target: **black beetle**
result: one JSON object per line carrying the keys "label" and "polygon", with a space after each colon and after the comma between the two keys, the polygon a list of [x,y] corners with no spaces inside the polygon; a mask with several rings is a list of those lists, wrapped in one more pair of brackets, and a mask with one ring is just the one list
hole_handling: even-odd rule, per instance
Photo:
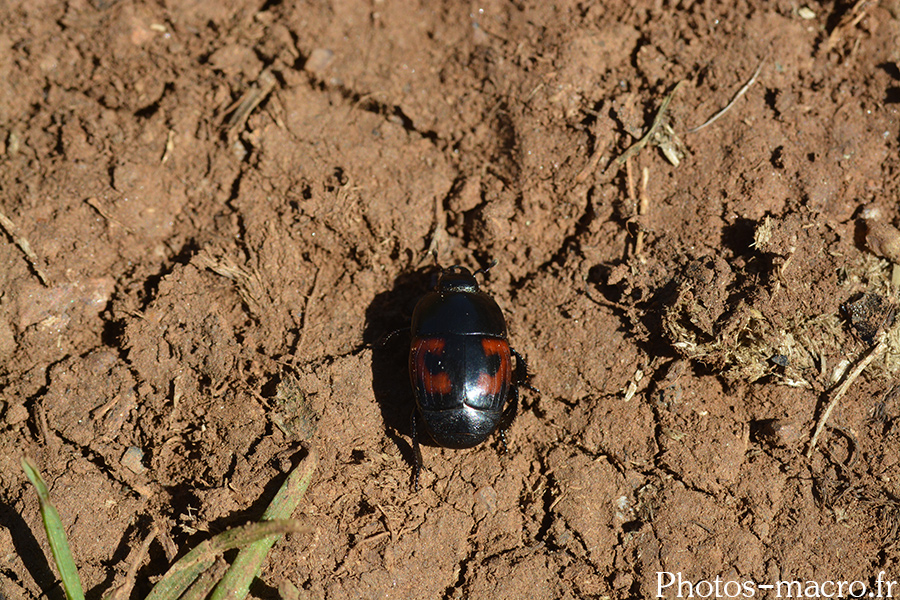
{"label": "black beetle", "polygon": [[[528,376],[526,362],[508,343],[506,322],[498,305],[489,295],[480,290],[474,275],[465,267],[453,266],[442,271],[436,290],[425,295],[417,304],[412,317],[409,368],[412,385],[415,391],[416,407],[412,415],[412,432],[414,459],[414,484],[417,489],[422,460],[418,442],[417,413],[434,442],[446,448],[470,448],[476,446],[499,428],[505,450],[505,432],[516,415],[518,404],[518,384],[527,385]],[[512,364],[513,355],[516,359],[515,370]]]}

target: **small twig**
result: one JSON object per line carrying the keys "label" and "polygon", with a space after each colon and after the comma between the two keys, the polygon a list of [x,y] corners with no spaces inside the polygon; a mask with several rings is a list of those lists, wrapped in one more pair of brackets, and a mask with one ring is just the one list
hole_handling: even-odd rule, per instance
{"label": "small twig", "polygon": [[559,503],[566,497],[567,493],[568,492],[564,491],[557,497],[556,497],[549,507],[548,512],[552,513],[552,512]]}
{"label": "small twig", "polygon": [[691,520],[689,522],[704,530],[709,536],[713,536],[714,534],[713,530],[696,520]]}
{"label": "small twig", "polygon": [[605,137],[602,141],[598,140],[595,144],[595,150],[585,166],[575,178],[575,183],[578,184],[584,183],[590,175],[596,171],[605,150],[609,142]]}
{"label": "small twig", "polygon": [[134,230],[121,222],[106,211],[98,199],[94,197],[89,197],[84,201],[90,206],[102,217],[109,223],[123,228],[128,233],[133,234]]}
{"label": "small twig", "polygon": [[649,206],[649,198],[647,193],[647,189],[649,181],[649,171],[648,167],[643,167],[642,172],[641,188],[639,198],[637,210],[638,216],[638,230],[636,234],[634,250],[634,254],[639,257],[642,253],[645,233],[644,227],[642,225],[643,217],[647,214]]}
{"label": "small twig", "polygon": [[307,330],[310,326],[310,321],[309,316],[319,289],[320,281],[320,274],[321,268],[317,268],[314,274],[312,283],[309,291],[305,298],[305,302],[301,313],[302,317],[301,321],[298,325],[299,327],[299,335],[293,351],[294,358],[300,355],[300,351],[304,346],[304,342]]}
{"label": "small twig", "polygon": [[765,57],[759,64],[752,76],[738,91],[727,105],[711,117],[703,124],[688,131],[688,133],[695,133],[713,123],[733,107],[737,100],[741,98],[756,81],[765,62]]}
{"label": "small twig", "polygon": [[634,216],[629,218],[628,225],[633,226],[633,230],[634,242],[631,255],[640,257],[643,249],[645,231],[643,225],[643,218],[647,213],[649,205],[649,199],[647,194],[647,190],[649,179],[649,168],[643,167],[642,172],[640,193],[636,192],[635,187],[634,175],[631,160],[625,162],[626,170],[626,188],[629,200],[634,209]]}
{"label": "small twig", "polygon": [[163,154],[161,158],[161,164],[166,163],[169,158],[174,147],[174,140],[175,134],[174,130],[169,129],[167,134],[167,138]]}
{"label": "small twig", "polygon": [[226,114],[231,113],[225,125],[229,138],[243,127],[253,110],[262,103],[269,94],[273,91],[279,82],[271,71],[267,69],[261,72],[258,79],[242,96],[238,101],[226,109]]}
{"label": "small twig", "polygon": [[123,600],[127,599],[134,586],[137,572],[148,553],[150,544],[156,537],[159,532],[159,528],[155,523],[149,533],[138,549],[132,551],[133,557],[128,568],[123,582],[114,588],[109,594],[104,597],[104,600]]}
{"label": "small twig", "polygon": [[632,164],[631,160],[625,160],[625,178],[627,195],[630,202],[630,209],[634,210],[634,214],[627,223],[629,230],[633,225],[635,229],[634,235],[635,239],[633,250],[633,254],[638,254],[638,246],[642,244],[641,231],[641,227],[638,218],[640,213],[636,198],[634,177]]}
{"label": "small twig", "polygon": [[869,9],[878,4],[871,0],[857,0],[853,7],[840,18],[839,22],[830,34],[826,44],[826,51],[832,50],[840,41],[849,30],[857,26],[862,19],[868,14]]}
{"label": "small twig", "polygon": [[0,226],[20,249],[26,256],[33,270],[42,283],[45,287],[50,287],[50,282],[43,269],[43,262],[32,249],[29,242],[21,233],[18,227],[0,210]]}
{"label": "small twig", "polygon": [[[395,541],[397,538],[397,536],[392,525],[392,520],[387,514],[384,508],[380,504],[376,504],[376,506],[383,515],[385,524],[386,532],[382,532],[390,535],[392,540]],[[370,536],[371,539],[376,536]],[[377,536],[378,534],[374,534]]]}
{"label": "small twig", "polygon": [[637,212],[637,203],[636,199],[634,178],[632,164],[630,160],[625,160],[626,174],[626,189],[629,200],[631,204],[630,208],[632,208]]}
{"label": "small twig", "polygon": [[607,170],[614,164],[620,166],[646,146],[652,140],[654,135],[657,131],[664,121],[669,104],[684,81],[679,81],[668,95],[663,100],[651,126],[643,137],[632,145],[624,152],[607,166]]}
{"label": "small twig", "polygon": [[382,531],[372,535],[366,538],[362,539],[359,543],[359,545],[367,544],[376,542],[386,537],[390,536],[390,532],[386,531]]}
{"label": "small twig", "polygon": [[860,360],[844,381],[838,388],[820,417],[806,455],[807,459],[811,458],[812,454],[832,412],[840,400],[846,393],[852,384],[870,363],[884,353],[887,347],[887,335],[883,331],[879,336],[878,343],[869,352],[865,357]]}

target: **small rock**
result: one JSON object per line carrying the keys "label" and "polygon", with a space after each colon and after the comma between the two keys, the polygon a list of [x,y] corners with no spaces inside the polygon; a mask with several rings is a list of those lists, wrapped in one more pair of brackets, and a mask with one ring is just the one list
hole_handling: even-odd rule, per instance
{"label": "small rock", "polygon": [[497,508],[498,495],[495,489],[491,486],[487,486],[480,489],[475,495],[475,507],[474,511],[476,520],[479,520],[486,516],[493,514]]}
{"label": "small rock", "polygon": [[334,58],[334,53],[330,50],[322,48],[316,48],[311,53],[304,66],[304,69],[308,72],[314,75],[319,75],[331,64]]}
{"label": "small rock", "polygon": [[121,459],[121,464],[136,474],[143,474],[147,470],[142,463],[144,452],[139,448],[132,446],[126,450]]}

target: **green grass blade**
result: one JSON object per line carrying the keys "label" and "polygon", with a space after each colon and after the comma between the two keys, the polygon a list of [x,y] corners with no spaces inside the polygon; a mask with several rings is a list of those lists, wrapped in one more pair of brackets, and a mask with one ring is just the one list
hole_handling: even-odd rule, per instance
{"label": "green grass blade", "polygon": [[81,581],[58,513],[51,502],[48,489],[38,470],[36,465],[29,457],[22,457],[21,464],[26,476],[36,489],[38,495],[43,523],[47,534],[54,561],[59,571],[65,593],[69,600],[84,600],[84,594]]}
{"label": "green grass blade", "polygon": [[180,600],[205,600],[226,571],[228,565],[222,557],[218,557],[213,565],[208,569],[200,574],[197,578],[180,597]]}
{"label": "green grass blade", "polygon": [[221,554],[229,550],[246,546],[263,539],[277,537],[290,532],[303,532],[309,529],[297,521],[289,520],[275,520],[265,522],[255,523],[231,529],[201,543],[174,564],[162,579],[152,589],[146,600],[175,600],[194,584],[197,579],[213,565]]}
{"label": "green grass blade", "polygon": [[[244,600],[248,594],[252,581],[259,573],[266,555],[280,536],[272,536],[261,540],[241,550],[229,569],[211,595],[210,600]],[[311,449],[309,454],[289,475],[262,516],[262,524],[274,519],[286,519],[290,518],[306,492],[317,464],[317,455]]]}

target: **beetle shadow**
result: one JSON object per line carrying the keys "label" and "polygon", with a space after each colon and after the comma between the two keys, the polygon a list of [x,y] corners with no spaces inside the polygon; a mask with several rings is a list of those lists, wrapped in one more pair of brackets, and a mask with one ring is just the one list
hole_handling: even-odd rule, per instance
{"label": "beetle shadow", "polygon": [[[395,279],[391,290],[376,295],[366,310],[366,321],[363,336],[364,343],[372,349],[372,380],[373,392],[381,410],[386,434],[399,448],[406,462],[412,466],[415,462],[411,443],[411,417],[416,405],[409,375],[410,322],[416,304],[421,297],[434,288],[440,271],[435,267],[426,267],[415,271],[402,274]],[[431,445],[431,441],[425,433],[420,431],[420,443]]]}

